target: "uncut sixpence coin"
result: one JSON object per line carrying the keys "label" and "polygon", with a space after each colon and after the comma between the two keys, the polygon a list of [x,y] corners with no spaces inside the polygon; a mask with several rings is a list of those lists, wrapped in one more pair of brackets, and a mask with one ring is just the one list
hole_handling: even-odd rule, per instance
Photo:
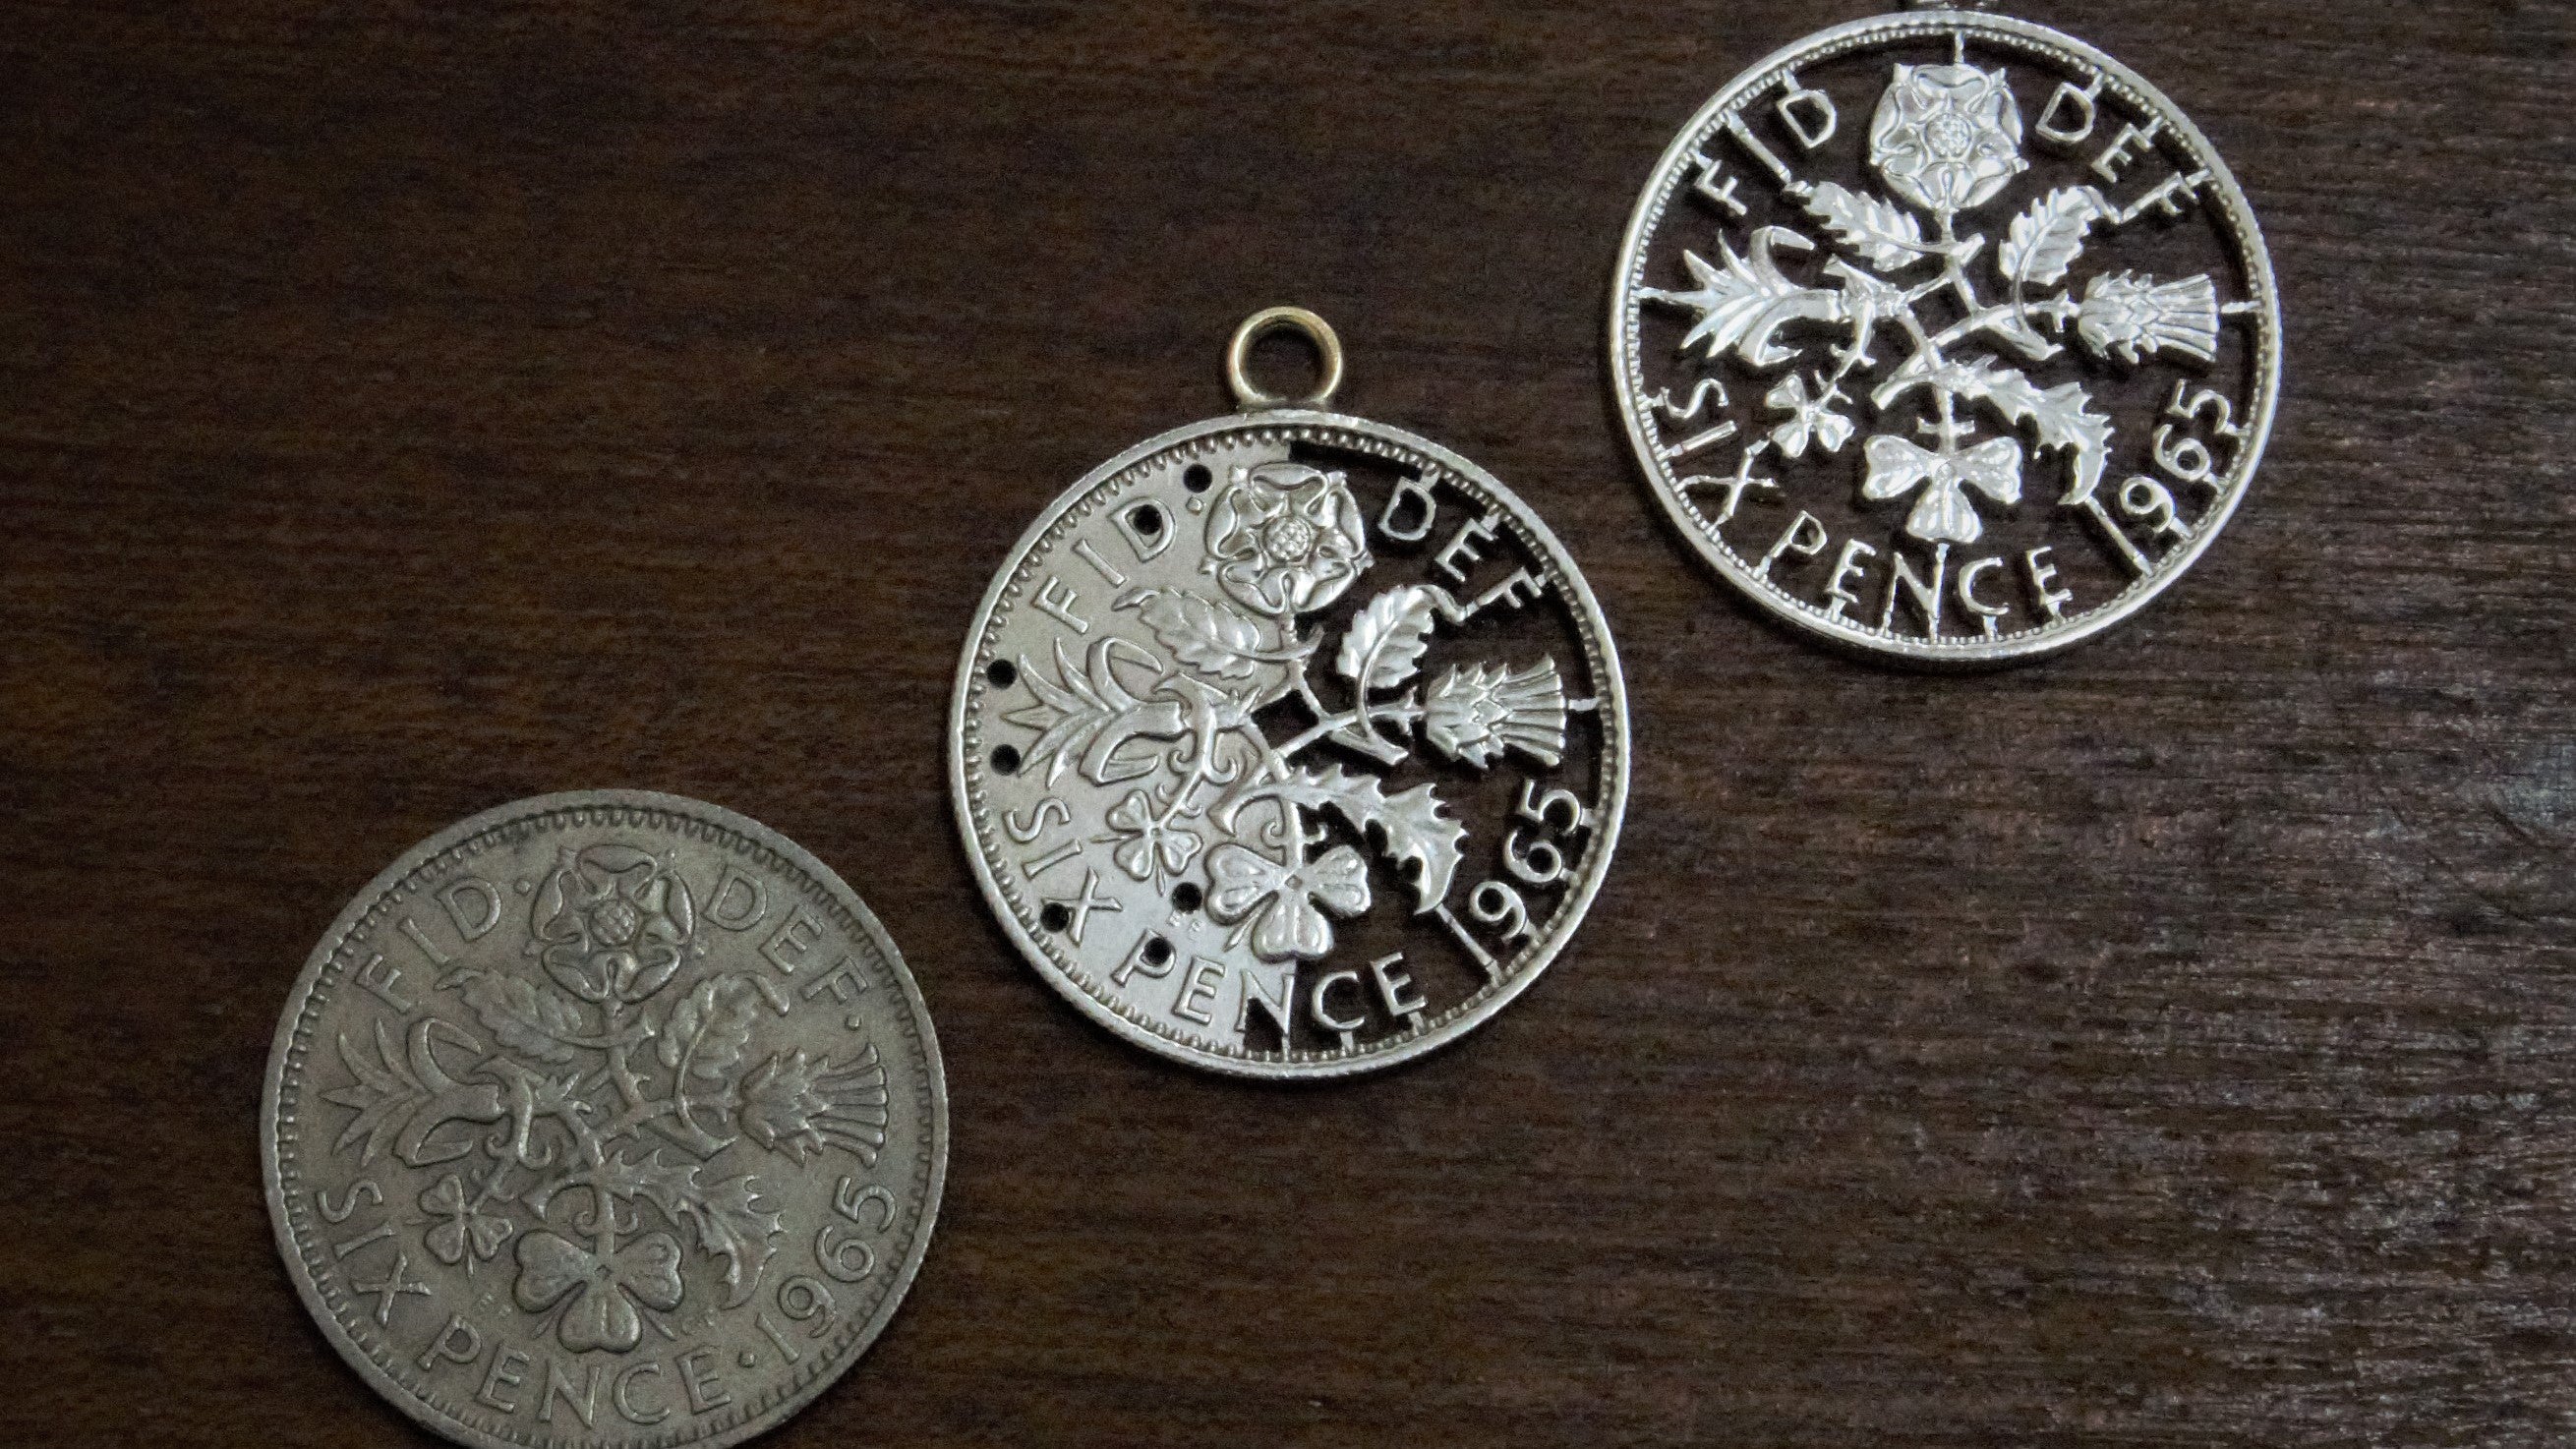
{"label": "uncut sixpence coin", "polygon": [[285,1265],[323,1333],[374,1390],[429,1429],[474,1446],[718,1446],[739,1443],[793,1416],[850,1366],[884,1329],[920,1266],[938,1208],[947,1150],[945,1087],[934,1033],[917,987],[879,923],[840,877],[781,835],[714,805],[652,792],[602,791],[540,796],[473,816],[411,849],[353,900],[313,952],[282,1014],[266,1079],[261,1132],[268,1203]]}
{"label": "uncut sixpence coin", "polygon": [[[969,633],[954,697],[949,757],[960,826],[979,881],[1005,930],[1040,975],[1093,1020],[1155,1053],[1207,1070],[1260,1079],[1341,1077],[1409,1061],[1475,1031],[1528,989],[1572,939],[1608,869],[1625,804],[1628,741],[1624,687],[1606,619],[1567,551],[1528,505],[1475,463],[1411,432],[1325,408],[1340,377],[1340,345],[1320,317],[1285,307],[1255,316],[1237,334],[1227,372],[1242,411],[1162,433],[1101,465],[1048,506],[1003,564]],[[1326,383],[1306,399],[1273,398],[1242,375],[1248,343],[1274,325],[1306,332],[1326,358]]]}

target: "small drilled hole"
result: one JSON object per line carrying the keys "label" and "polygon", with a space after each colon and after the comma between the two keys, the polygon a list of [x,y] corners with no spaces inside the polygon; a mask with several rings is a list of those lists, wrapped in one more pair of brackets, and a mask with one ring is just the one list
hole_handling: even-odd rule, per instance
{"label": "small drilled hole", "polygon": [[1202,905],[1203,896],[1200,888],[1193,883],[1184,882],[1176,886],[1172,894],[1172,901],[1175,908],[1184,912],[1195,911]]}
{"label": "small drilled hole", "polygon": [[1206,466],[1193,464],[1184,473],[1184,484],[1187,490],[1193,493],[1205,492],[1212,484],[1212,474]]}
{"label": "small drilled hole", "polygon": [[1061,933],[1069,927],[1073,915],[1068,907],[1061,903],[1050,903],[1041,911],[1041,923],[1044,929],[1051,933]]}
{"label": "small drilled hole", "polygon": [[1171,959],[1173,952],[1169,943],[1160,937],[1155,937],[1148,941],[1143,952],[1144,960],[1151,965],[1163,965]]}
{"label": "small drilled hole", "polygon": [[1014,684],[1017,678],[1017,671],[1015,666],[1007,660],[995,660],[986,671],[986,677],[994,688],[1007,688]]}
{"label": "small drilled hole", "polygon": [[1161,510],[1153,505],[1147,504],[1136,509],[1131,515],[1132,522],[1139,532],[1149,537],[1157,536],[1163,531],[1164,518]]}
{"label": "small drilled hole", "polygon": [[991,756],[992,767],[999,773],[1008,775],[1017,773],[1022,763],[1022,757],[1016,748],[1005,745],[995,749]]}

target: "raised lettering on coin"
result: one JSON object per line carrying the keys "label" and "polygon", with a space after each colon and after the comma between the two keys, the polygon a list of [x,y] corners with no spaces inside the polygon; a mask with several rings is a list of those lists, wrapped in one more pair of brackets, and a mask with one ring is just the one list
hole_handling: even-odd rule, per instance
{"label": "raised lettering on coin", "polygon": [[597,792],[527,800],[468,820],[411,851],[352,904],[314,953],[288,1002],[272,1055],[262,1124],[269,1202],[283,1256],[322,1332],[375,1389],[426,1427],[471,1446],[728,1446],[783,1421],[845,1370],[885,1326],[921,1261],[938,1204],[946,1153],[945,1095],[936,1043],[916,987],[891,942],[846,884],[783,837],[721,809],[663,794]]}

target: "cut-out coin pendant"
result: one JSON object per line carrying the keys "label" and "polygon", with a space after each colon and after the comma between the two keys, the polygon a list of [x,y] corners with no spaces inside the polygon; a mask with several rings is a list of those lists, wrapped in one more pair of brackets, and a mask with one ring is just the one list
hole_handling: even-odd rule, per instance
{"label": "cut-out coin pendant", "polygon": [[2089,638],[2135,614],[2195,563],[2245,497],[2274,418],[2281,371],[2280,311],[2264,239],[2237,182],[2193,123],[2144,80],[2083,42],[2019,19],[1934,8],[1846,23],[1777,52],[1723,89],[1662,157],[1631,222],[1617,272],[1611,336],[1617,394],[1635,452],[1676,524],[1717,570],[1777,616],[1843,645],[1927,665],[1995,663],[2043,655]]}
{"label": "cut-out coin pendant", "polygon": [[[1459,1037],[1523,992],[1565,945],[1601,883],[1623,814],[1628,752],[1622,680],[1601,610],[1557,539],[1512,493],[1472,463],[1407,431],[1323,410],[1341,378],[1340,344],[1313,314],[1275,308],[1237,331],[1227,369],[1241,413],[1177,429],[1132,448],[1075,484],[1025,535],[989,590],[964,650],[952,714],[952,780],[960,825],[983,888],[1009,935],[1042,975],[1086,1013],[1132,1041],[1192,1065],[1253,1077],[1330,1077],[1393,1065]],[[1323,355],[1323,385],[1294,403],[1261,392],[1244,374],[1252,341],[1280,328],[1302,331]]]}
{"label": "cut-out coin pendant", "polygon": [[272,1222],[291,1276],[324,1334],[371,1387],[426,1428],[481,1449],[733,1445],[791,1417],[854,1362],[885,1328],[921,1263],[939,1203],[948,1146],[941,1058],[923,1002],[892,941],[846,884],[790,841],[736,814],[672,795],[599,790],[534,798],[472,817],[409,851],[352,902],[310,957],[277,1030],[263,1101],[262,1148]]}

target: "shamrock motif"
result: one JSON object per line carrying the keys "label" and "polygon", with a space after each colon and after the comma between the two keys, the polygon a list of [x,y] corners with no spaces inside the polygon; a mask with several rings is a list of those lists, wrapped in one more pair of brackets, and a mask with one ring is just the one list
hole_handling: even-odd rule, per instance
{"label": "shamrock motif", "polygon": [[1162,875],[1176,875],[1185,870],[1204,844],[1197,833],[1169,825],[1157,815],[1153,800],[1144,790],[1136,790],[1108,812],[1105,818],[1110,828],[1125,837],[1113,852],[1113,861],[1131,877],[1141,882]]}
{"label": "shamrock motif", "polygon": [[1970,544],[1980,539],[1984,525],[1963,491],[1969,487],[2004,506],[2020,502],[2022,449],[2015,438],[1995,438],[1966,451],[1932,453],[1900,437],[1883,434],[1870,439],[1865,450],[1871,467],[1862,495],[1873,502],[1901,498],[1921,486],[1925,489],[1906,526],[1909,533],[1928,542]]}
{"label": "shamrock motif", "polygon": [[1374,562],[1366,546],[1364,522],[1344,476],[1293,463],[1270,463],[1238,471],[1232,487],[1211,507],[1206,531],[1207,567],[1228,595],[1244,606],[1275,620],[1327,607]]}
{"label": "shamrock motif", "polygon": [[1791,460],[1803,459],[1812,444],[1829,454],[1836,454],[1850,441],[1856,429],[1851,419],[1833,410],[1833,402],[1847,400],[1837,386],[1827,383],[1817,395],[1810,397],[1804,374],[1794,372],[1771,390],[1766,400],[1770,408],[1794,414],[1770,433],[1773,443]]}
{"label": "shamrock motif", "polygon": [[599,1348],[621,1353],[635,1349],[643,1331],[636,1304],[665,1311],[676,1308],[682,1299],[679,1246],[669,1233],[654,1232],[608,1254],[588,1252],[555,1233],[539,1231],[521,1239],[518,1254],[521,1271],[512,1291],[516,1303],[528,1312],[543,1312],[573,1294],[575,1299],[563,1315],[557,1332],[566,1347],[576,1352]]}
{"label": "shamrock motif", "polygon": [[480,1197],[469,1199],[460,1175],[449,1172],[420,1197],[418,1206],[434,1220],[425,1237],[427,1247],[438,1260],[452,1266],[464,1264],[470,1273],[473,1261],[490,1261],[514,1230],[508,1218],[482,1213]]}
{"label": "shamrock motif", "polygon": [[1357,851],[1345,845],[1302,865],[1285,865],[1237,844],[1220,845],[1208,858],[1208,872],[1213,885],[1206,898],[1206,910],[1220,923],[1233,925],[1261,913],[1250,938],[1254,949],[1263,960],[1318,959],[1330,953],[1334,936],[1324,910],[1349,919],[1367,912],[1371,898],[1365,862]]}
{"label": "shamrock motif", "polygon": [[2030,164],[2021,155],[2024,124],[2002,71],[1989,72],[1965,65],[1931,66],[1899,65],[1875,115],[1871,135],[1871,161],[1891,190],[1918,207],[1945,218],[1986,203]]}
{"label": "shamrock motif", "polygon": [[532,904],[531,922],[545,970],[556,984],[586,1002],[635,1003],[657,992],[677,971],[691,939],[695,914],[688,889],[657,857],[629,846],[602,844],[577,852],[563,851]]}

